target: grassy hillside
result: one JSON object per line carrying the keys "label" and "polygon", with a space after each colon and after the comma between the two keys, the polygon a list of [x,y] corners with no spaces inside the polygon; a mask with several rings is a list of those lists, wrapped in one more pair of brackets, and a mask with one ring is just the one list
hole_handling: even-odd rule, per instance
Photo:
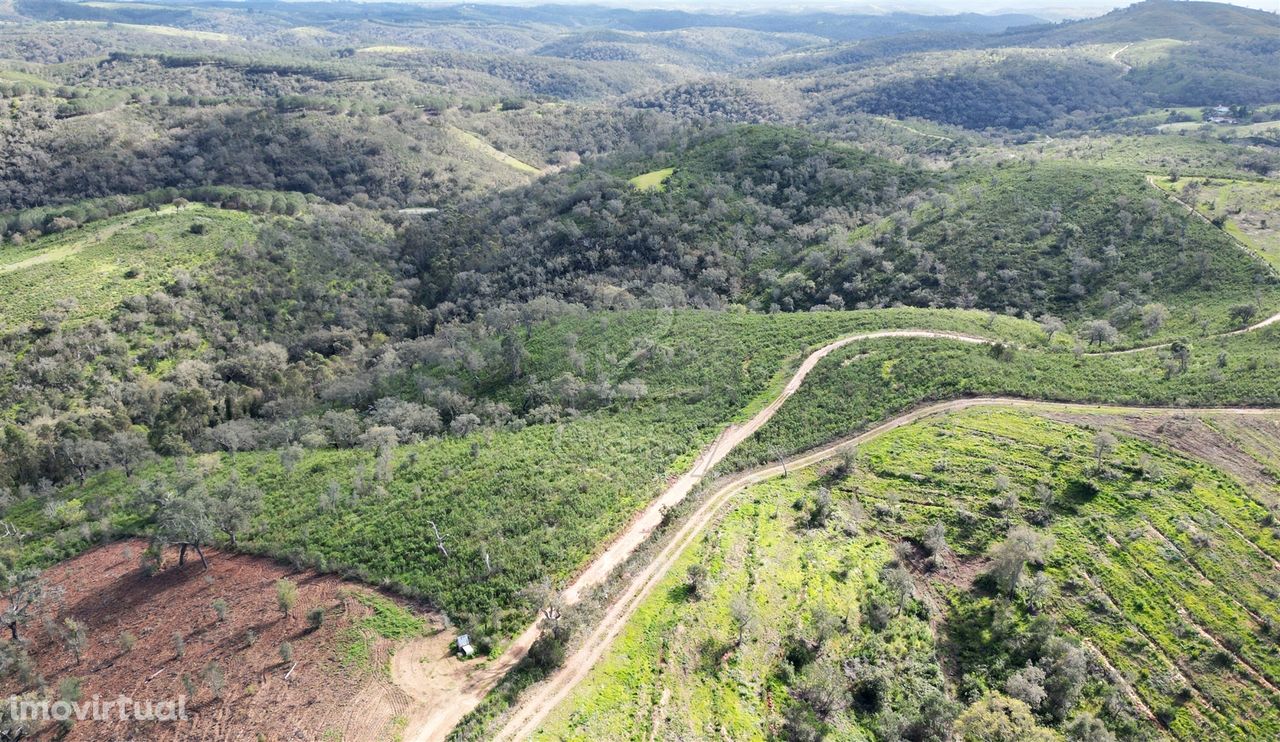
{"label": "grassy hillside", "polygon": [[1201,179],[1180,180],[1176,182],[1167,177],[1156,180],[1159,186],[1170,191],[1274,266],[1280,267],[1280,186],[1268,181]]}
{"label": "grassy hillside", "polygon": [[[1269,632],[1279,618],[1269,600],[1279,550],[1266,509],[1226,473],[1147,442],[1123,437],[1098,453],[1095,431],[1022,413],[973,410],[897,429],[861,447],[845,470],[823,466],[751,488],[646,601],[605,659],[543,728],[544,739],[726,733],[738,737],[794,735],[804,730],[851,738],[909,728],[913,735],[953,726],[961,739],[987,694],[1000,691],[1026,702],[1022,735],[1041,725],[1073,733],[1096,719],[1120,739],[1197,739],[1276,734],[1280,649]],[[1031,565],[1010,595],[992,549],[1018,526],[1046,536],[1043,571]],[[706,577],[690,578],[692,565],[700,565]],[[940,539],[925,533],[941,523]]]}
{"label": "grassy hillside", "polygon": [[1039,32],[1040,40],[1061,44],[1139,41],[1150,39],[1175,39],[1183,41],[1204,41],[1227,44],[1240,43],[1251,40],[1280,38],[1280,22],[1273,13],[1224,3],[1206,2],[1174,2],[1167,0],[1146,0],[1113,11],[1100,17],[1067,23],[1051,29],[1031,31],[1020,29],[1009,32],[1006,36],[1019,37]]}
{"label": "grassy hillside", "polygon": [[225,245],[242,242],[256,233],[259,220],[243,212],[218,209],[196,204],[179,209],[169,206],[158,212],[136,211],[20,244],[0,246],[0,316],[11,325],[34,320],[39,314],[62,303],[68,320],[107,316],[124,298],[148,294],[173,279],[174,271],[189,271],[225,251]]}

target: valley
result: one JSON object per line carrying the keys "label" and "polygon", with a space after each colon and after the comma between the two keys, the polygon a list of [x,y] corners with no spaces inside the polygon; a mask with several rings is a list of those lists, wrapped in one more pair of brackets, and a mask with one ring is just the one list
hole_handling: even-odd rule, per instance
{"label": "valley", "polygon": [[1280,22],[1275,14],[1222,3],[1149,0],[1064,21],[1062,9],[965,12],[525,6],[376,3],[0,0],[0,624],[0,694],[38,706],[76,708],[120,696],[183,704],[183,718],[22,717],[20,705],[0,703],[5,739],[611,740],[750,739],[962,742],[1269,739],[1279,732],[1280,416]]}

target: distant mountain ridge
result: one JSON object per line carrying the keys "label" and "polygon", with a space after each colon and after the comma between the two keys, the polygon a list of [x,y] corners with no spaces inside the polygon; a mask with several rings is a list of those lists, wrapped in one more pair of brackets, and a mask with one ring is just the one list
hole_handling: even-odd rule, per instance
{"label": "distant mountain ridge", "polygon": [[1145,0],[1098,17],[1031,28],[1012,29],[1004,33],[1006,43],[1028,42],[1061,44],[1129,42],[1153,39],[1174,39],[1182,41],[1204,41],[1230,43],[1261,38],[1280,40],[1280,16],[1269,12],[1222,3],[1196,0]]}
{"label": "distant mountain ridge", "polygon": [[536,25],[586,30],[601,29],[641,32],[671,31],[680,29],[719,27],[778,33],[806,33],[839,42],[916,32],[954,32],[991,33],[1044,22],[1040,17],[1017,13],[990,15],[967,13],[952,15],[930,15],[898,12],[881,15],[825,12],[721,13],[655,9],[637,10],[590,5],[561,5],[511,6],[478,4],[427,6],[404,3],[300,2],[264,0],[158,4],[128,3],[112,9],[103,2],[92,6],[60,0],[16,0],[17,11],[34,20],[83,20],[180,24],[189,21],[196,10],[244,11],[285,24],[304,25],[370,20],[391,23],[472,23],[480,25]]}

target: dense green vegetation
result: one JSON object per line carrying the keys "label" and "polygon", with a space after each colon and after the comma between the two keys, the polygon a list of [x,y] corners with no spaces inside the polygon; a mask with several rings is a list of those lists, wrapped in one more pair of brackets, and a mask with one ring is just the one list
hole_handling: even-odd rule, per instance
{"label": "dense green vegetation", "polygon": [[[543,729],[546,738],[618,738],[645,733],[739,736],[811,735],[939,738],[951,725],[962,739],[979,739],[991,700],[1024,710],[1018,739],[1030,739],[1037,726],[1056,727],[1075,739],[1145,739],[1154,734],[1186,739],[1272,736],[1276,728],[1276,619],[1271,601],[1278,548],[1268,514],[1274,503],[1256,501],[1233,477],[1156,445],[1018,413],[980,409],[932,419],[897,429],[860,447],[847,462],[813,468],[749,489],[644,603],[607,657]],[[1018,538],[1033,548],[1015,555],[1009,545]]]}

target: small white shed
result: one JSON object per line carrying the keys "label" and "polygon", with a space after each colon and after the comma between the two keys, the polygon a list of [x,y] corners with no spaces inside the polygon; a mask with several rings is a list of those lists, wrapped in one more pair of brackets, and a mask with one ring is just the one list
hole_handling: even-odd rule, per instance
{"label": "small white shed", "polygon": [[466,657],[470,657],[474,655],[475,649],[471,643],[468,634],[462,634],[456,640],[456,644],[459,655]]}

